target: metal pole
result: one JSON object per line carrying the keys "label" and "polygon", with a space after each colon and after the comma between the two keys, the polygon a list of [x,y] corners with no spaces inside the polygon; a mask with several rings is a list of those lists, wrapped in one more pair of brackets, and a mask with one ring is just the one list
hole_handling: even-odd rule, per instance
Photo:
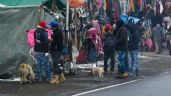
{"label": "metal pole", "polygon": [[66,27],[65,40],[66,47],[68,47],[68,43],[69,35],[69,0],[67,0],[67,4],[66,13]]}

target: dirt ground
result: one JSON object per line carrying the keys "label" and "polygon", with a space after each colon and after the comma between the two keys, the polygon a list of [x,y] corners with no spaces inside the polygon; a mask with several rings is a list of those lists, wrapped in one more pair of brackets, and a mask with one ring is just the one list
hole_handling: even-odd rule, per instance
{"label": "dirt ground", "polygon": [[[40,83],[28,84],[20,85],[19,82],[4,82],[0,81],[0,96],[70,96],[77,93],[83,92],[89,90],[98,88],[103,87],[109,85],[117,84],[129,81],[135,79],[135,78],[130,77],[123,79],[116,79],[113,74],[108,74],[103,77],[105,77],[103,81],[97,81],[94,76],[91,75],[86,72],[79,71],[77,75],[70,75],[66,76],[66,81],[60,84],[56,85],[50,84],[47,82]],[[154,76],[170,70],[171,68],[171,58],[163,57],[151,57],[153,58],[149,58],[141,59],[141,76],[138,78],[145,78],[150,76]]]}

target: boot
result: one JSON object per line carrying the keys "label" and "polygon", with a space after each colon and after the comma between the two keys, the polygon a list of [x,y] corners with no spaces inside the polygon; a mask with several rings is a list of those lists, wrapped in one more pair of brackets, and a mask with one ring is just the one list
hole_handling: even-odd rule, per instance
{"label": "boot", "polygon": [[59,80],[57,79],[59,79],[59,75],[54,75],[54,78],[50,81],[49,82],[49,83],[54,84],[59,84]]}
{"label": "boot", "polygon": [[121,78],[129,77],[128,76],[128,72],[124,72],[121,74]]}
{"label": "boot", "polygon": [[58,79],[61,84],[64,80],[65,82],[65,78],[63,73],[60,74]]}

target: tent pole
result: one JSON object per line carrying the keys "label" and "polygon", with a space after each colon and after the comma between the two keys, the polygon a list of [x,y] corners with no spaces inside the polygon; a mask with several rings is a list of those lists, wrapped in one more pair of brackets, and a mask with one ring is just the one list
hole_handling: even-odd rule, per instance
{"label": "tent pole", "polygon": [[78,22],[77,18],[78,20],[76,9],[74,13],[75,17],[74,23],[75,25],[74,38],[74,45],[77,49],[78,48],[78,44],[77,46],[78,43],[77,38],[77,31],[78,27],[77,29],[78,25],[77,27]]}
{"label": "tent pole", "polygon": [[67,0],[66,14],[66,27],[65,40],[66,47],[68,47],[68,43],[69,35],[69,0]]}

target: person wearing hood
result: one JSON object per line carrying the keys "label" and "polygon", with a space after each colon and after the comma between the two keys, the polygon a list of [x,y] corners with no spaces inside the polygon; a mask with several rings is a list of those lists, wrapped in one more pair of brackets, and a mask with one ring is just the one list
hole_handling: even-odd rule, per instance
{"label": "person wearing hood", "polygon": [[53,66],[54,72],[54,78],[49,82],[52,84],[57,84],[64,81],[65,79],[64,75],[61,70],[60,67],[61,62],[62,52],[61,54],[63,47],[63,39],[64,41],[63,35],[61,31],[62,30],[59,30],[58,26],[58,22],[54,20],[52,21],[51,21],[49,25],[51,26],[51,29],[53,33],[50,47],[50,53],[52,57]]}
{"label": "person wearing hood", "polygon": [[115,43],[115,47],[118,57],[119,64],[118,69],[118,76],[116,77],[123,78],[128,76],[128,74],[126,66],[126,58],[125,60],[128,48],[128,31],[124,24],[125,23],[121,20],[120,20],[115,23],[117,23],[117,27],[118,31],[116,33],[115,38],[116,42]]}
{"label": "person wearing hood", "polygon": [[139,68],[138,55],[138,51],[140,40],[141,39],[136,28],[136,26],[132,21],[128,26],[129,33],[128,38],[129,36],[128,43],[128,47],[129,57],[128,55],[129,59],[129,75],[133,76],[131,75],[133,75],[134,68],[135,66],[136,72],[135,70],[136,76],[139,76]]}
{"label": "person wearing hood", "polygon": [[160,54],[161,53],[161,49],[162,41],[164,37],[163,36],[163,30],[160,25],[161,24],[157,24],[156,27],[153,28],[152,33],[152,39],[154,40],[155,46],[155,52],[156,54]]}
{"label": "person wearing hood", "polygon": [[50,69],[49,56],[48,52],[49,50],[48,51],[49,46],[48,43],[49,45],[48,40],[48,33],[45,29],[46,25],[46,22],[45,21],[41,21],[38,25],[37,28],[34,33],[34,45],[35,57],[37,65],[37,73],[38,81],[41,82],[42,80],[42,64],[46,65],[45,66],[46,79],[48,82],[51,78],[51,73]]}

